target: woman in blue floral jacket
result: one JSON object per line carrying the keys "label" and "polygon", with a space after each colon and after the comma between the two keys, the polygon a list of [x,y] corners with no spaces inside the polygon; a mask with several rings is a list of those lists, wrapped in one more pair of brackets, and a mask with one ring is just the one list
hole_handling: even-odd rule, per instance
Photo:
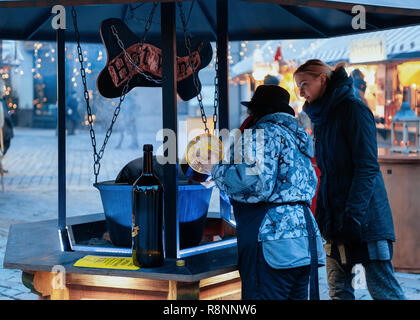
{"label": "woman in blue floral jacket", "polygon": [[[273,85],[263,85],[258,87],[251,101],[241,103],[247,106],[253,121],[249,121],[244,135],[235,142],[241,144],[241,148],[230,148],[230,158],[214,165],[211,174],[218,188],[229,196],[234,209],[237,229],[239,268],[242,284],[242,299],[307,299],[311,259],[307,224],[312,226],[314,248],[318,253],[312,256],[317,268],[319,264],[324,264],[325,255],[320,234],[309,208],[317,187],[317,177],[311,162],[313,155],[313,147],[311,139],[305,130],[299,127],[292,108],[288,105],[290,96],[286,89]],[[235,150],[244,150],[243,155],[235,155]]]}

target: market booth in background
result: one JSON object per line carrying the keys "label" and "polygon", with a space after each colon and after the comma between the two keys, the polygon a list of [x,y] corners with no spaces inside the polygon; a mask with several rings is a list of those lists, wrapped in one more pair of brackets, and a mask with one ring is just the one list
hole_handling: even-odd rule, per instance
{"label": "market booth in background", "polygon": [[[307,52],[311,52],[326,40],[324,39],[304,39],[300,40],[271,40],[261,44],[257,43],[253,51],[247,53],[241,61],[233,65],[231,69],[231,73],[232,82],[242,86],[243,88],[241,100],[249,100],[257,87],[263,84],[268,80],[271,85],[273,80],[277,81],[277,84],[285,88],[291,93],[290,100],[290,104],[294,109],[297,115],[301,112],[304,101],[298,98],[294,92],[296,91],[294,83],[293,74],[297,67],[299,62],[298,57]],[[251,45],[245,41],[241,46],[244,47],[242,53]],[[309,124],[306,129],[311,132]],[[244,111],[243,117],[245,117],[245,108]]]}
{"label": "market booth in background", "polygon": [[[310,59],[319,59],[333,66],[337,63],[343,61],[347,63],[346,69],[348,73],[359,72],[364,82],[363,94],[365,101],[376,117],[378,131],[383,139],[383,143],[391,144],[390,133],[392,118],[399,109],[405,97],[416,114],[420,115],[420,43],[418,39],[420,32],[420,26],[408,27],[382,31],[323,39],[269,41],[265,44],[257,47],[251,56],[232,67],[232,80],[244,85],[248,85],[252,93],[257,85],[262,84],[265,76],[270,75],[276,76],[279,80],[281,85],[291,92],[295,91],[293,80],[293,73],[298,65]],[[303,101],[299,100],[292,93],[291,103],[299,113],[302,109]]]}
{"label": "market booth in background", "polygon": [[[97,214],[66,218],[65,131],[65,40],[73,41],[74,30],[52,29],[51,24],[51,8],[46,6],[46,1],[0,1],[0,38],[22,40],[57,40],[58,154],[58,220],[11,225],[3,267],[23,270],[26,281],[43,296],[58,299],[100,298],[123,299],[215,299],[240,297],[240,283],[236,265],[237,259],[236,242],[217,241],[209,246],[191,247],[187,252],[180,249],[179,216],[177,201],[178,188],[177,165],[167,164],[163,165],[165,261],[163,267],[134,269],[115,268],[115,262],[128,255],[118,250],[106,252],[80,250],[71,246],[71,231],[79,227],[81,238],[88,237],[93,224],[104,223],[104,214]],[[354,4],[343,1],[319,1],[307,6],[287,0],[269,1],[210,0],[206,1],[183,1],[185,12],[190,11],[188,27],[192,35],[211,41],[217,41],[218,75],[218,125],[220,130],[229,129],[228,82],[228,41],[309,38],[324,38],[361,32],[352,28],[352,17],[351,10]],[[184,40],[185,32],[178,32],[177,25],[181,26],[177,4],[173,1],[162,1],[160,5],[160,22],[150,25],[149,39],[162,41],[162,92],[163,128],[172,130],[177,133],[176,39]],[[80,40],[88,42],[100,42],[99,27],[102,21],[112,17],[124,20],[130,14],[138,15],[138,20],[145,21],[152,7],[151,3],[141,4],[141,10],[136,11],[129,0],[82,1],[62,0],[54,3],[70,6],[74,5],[79,18]],[[416,1],[407,1],[402,5],[389,6],[389,2],[378,0],[365,6],[369,18],[374,22],[374,26],[368,25],[367,31],[420,23],[420,9]],[[91,254],[96,255],[107,254],[112,256],[105,269],[89,266],[82,267],[77,263]],[[131,24],[133,32],[139,35],[145,32],[144,24]],[[68,6],[66,21],[72,21],[71,10]],[[56,277],[65,271],[65,279]],[[227,228],[222,228],[221,233],[228,232]]]}
{"label": "market booth in background", "polygon": [[341,61],[349,63],[346,69],[350,75],[354,70],[359,70],[365,83],[364,94],[365,101],[376,117],[378,130],[386,144],[396,143],[390,140],[390,133],[392,118],[401,106],[404,96],[403,92],[410,92],[405,97],[410,99],[409,104],[418,116],[420,112],[420,42],[418,36],[420,32],[420,26],[408,27],[356,35],[344,36],[326,40],[314,50],[299,57],[300,62],[316,58],[333,65]]}

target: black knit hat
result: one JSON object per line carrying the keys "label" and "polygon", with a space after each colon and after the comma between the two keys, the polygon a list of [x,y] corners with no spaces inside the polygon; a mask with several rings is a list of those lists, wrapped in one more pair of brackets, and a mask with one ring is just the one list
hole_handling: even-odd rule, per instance
{"label": "black knit hat", "polygon": [[287,90],[279,86],[275,85],[261,85],[257,87],[257,88],[251,100],[252,101],[244,101],[240,103],[245,106],[251,110],[252,114],[257,115],[263,115],[276,112],[284,112],[295,116],[295,113],[292,107],[289,106],[290,95]]}

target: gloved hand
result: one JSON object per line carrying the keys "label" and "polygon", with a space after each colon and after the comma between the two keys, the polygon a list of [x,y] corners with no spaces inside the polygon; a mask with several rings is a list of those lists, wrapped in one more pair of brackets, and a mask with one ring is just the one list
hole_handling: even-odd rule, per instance
{"label": "gloved hand", "polygon": [[362,232],[361,223],[355,218],[351,216],[347,215],[346,215],[343,220],[343,226],[340,235],[345,243],[360,243],[362,239]]}

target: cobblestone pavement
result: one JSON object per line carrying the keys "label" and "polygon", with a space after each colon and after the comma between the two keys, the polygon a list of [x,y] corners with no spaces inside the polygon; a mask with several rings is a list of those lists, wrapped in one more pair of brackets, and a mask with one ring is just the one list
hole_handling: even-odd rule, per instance
{"label": "cobblestone pavement", "polygon": [[[57,138],[54,130],[44,130],[15,128],[15,136],[12,141],[11,147],[3,161],[3,165],[8,172],[5,178],[5,192],[0,192],[0,300],[38,299],[36,295],[30,292],[21,282],[21,270],[3,269],[3,260],[5,252],[9,228],[11,224],[45,220],[57,218],[58,199],[57,184]],[[67,215],[71,216],[102,212],[102,206],[99,193],[92,185],[94,181],[92,149],[88,132],[83,131],[67,137],[66,150]],[[115,179],[120,169],[128,162],[142,154],[141,150],[132,149],[128,147],[130,138],[125,141],[120,149],[115,148],[118,137],[112,136],[101,163],[101,169],[99,181]],[[397,273],[397,277],[405,292],[408,299],[420,299],[420,274]],[[320,287],[321,299],[329,299],[325,267],[320,269]],[[364,300],[372,299],[366,289],[356,290],[356,298]],[[153,133],[139,138],[139,146],[155,141]],[[103,135],[99,135],[97,144],[102,145]]]}

